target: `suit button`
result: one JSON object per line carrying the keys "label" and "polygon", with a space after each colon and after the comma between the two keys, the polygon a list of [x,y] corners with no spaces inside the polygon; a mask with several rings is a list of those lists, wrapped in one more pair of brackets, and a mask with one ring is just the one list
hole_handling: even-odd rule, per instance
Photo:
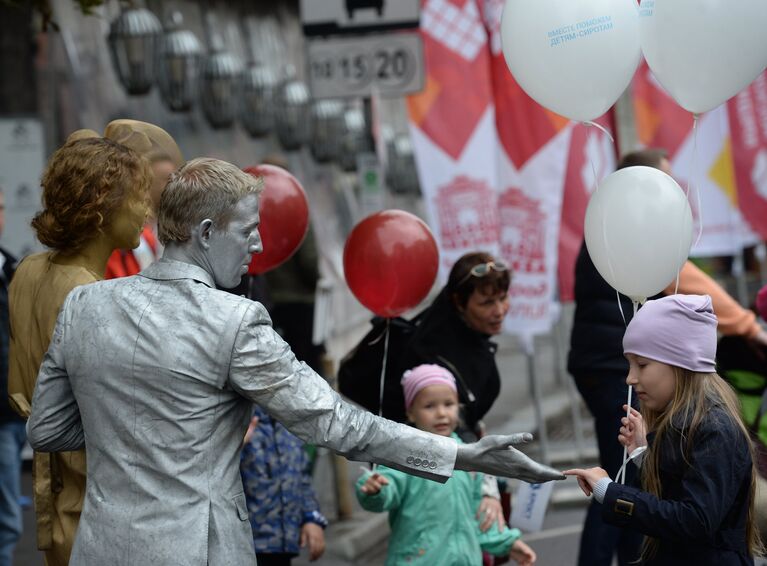
{"label": "suit button", "polygon": [[422,461],[420,458],[415,458],[414,462],[413,462],[415,466],[420,466]]}
{"label": "suit button", "polygon": [[406,463],[409,464],[413,464],[414,460],[415,459],[411,456],[408,456],[406,459]]}
{"label": "suit button", "polygon": [[432,469],[436,469],[437,465],[437,463],[436,462],[432,462],[429,464],[429,468]]}

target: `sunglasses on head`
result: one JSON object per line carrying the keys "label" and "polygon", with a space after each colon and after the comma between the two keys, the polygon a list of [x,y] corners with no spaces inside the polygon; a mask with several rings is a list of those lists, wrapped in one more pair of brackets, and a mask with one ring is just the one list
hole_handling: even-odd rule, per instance
{"label": "sunglasses on head", "polygon": [[458,282],[457,286],[463,285],[471,276],[480,278],[486,276],[492,271],[502,272],[510,270],[508,264],[501,260],[496,260],[479,264],[472,267],[466,275]]}

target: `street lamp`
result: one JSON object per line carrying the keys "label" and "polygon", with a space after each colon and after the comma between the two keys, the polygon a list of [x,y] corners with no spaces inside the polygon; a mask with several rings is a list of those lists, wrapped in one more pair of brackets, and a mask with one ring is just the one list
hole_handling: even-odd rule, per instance
{"label": "street lamp", "polygon": [[166,25],[166,32],[160,42],[160,55],[158,69],[158,83],[163,101],[170,110],[178,112],[189,111],[193,105],[199,88],[198,79],[202,46],[193,31],[181,28],[183,17],[180,12],[175,11]]}
{"label": "street lamp", "polygon": [[272,129],[274,125],[275,103],[275,93],[278,83],[275,73],[265,65],[254,61],[245,72],[243,79],[241,121],[247,132],[254,137],[266,136]]}
{"label": "street lamp", "polygon": [[286,79],[278,90],[276,112],[276,132],[280,143],[287,152],[297,150],[308,142],[310,134],[309,90],[304,82],[295,77],[295,69],[289,65],[286,69]]}
{"label": "street lamp", "polygon": [[202,109],[210,125],[215,129],[221,129],[231,127],[237,114],[239,94],[241,88],[242,66],[240,59],[231,53],[222,49],[216,50],[204,60],[201,68],[200,91]]}
{"label": "street lamp", "polygon": [[324,163],[338,159],[341,151],[341,139],[344,127],[344,106],[341,101],[332,99],[318,100],[312,106],[312,123],[310,145],[311,152],[315,160],[320,163]]}
{"label": "street lamp", "polygon": [[140,7],[132,7],[126,9],[112,22],[108,36],[108,43],[113,63],[119,79],[126,91],[131,95],[141,95],[149,92],[155,79],[157,57],[158,53],[157,45],[159,35],[162,29],[159,19],[148,9]]}
{"label": "street lamp", "polygon": [[339,159],[339,163],[344,171],[355,171],[357,168],[357,154],[371,151],[372,149],[366,125],[364,112],[361,108],[351,107],[345,111],[343,119],[343,128],[341,148]]}
{"label": "street lamp", "polygon": [[387,146],[387,150],[389,164],[387,171],[387,182],[393,193],[406,194],[419,194],[419,185],[418,174],[413,152],[412,143],[409,135],[405,133],[395,136]]}

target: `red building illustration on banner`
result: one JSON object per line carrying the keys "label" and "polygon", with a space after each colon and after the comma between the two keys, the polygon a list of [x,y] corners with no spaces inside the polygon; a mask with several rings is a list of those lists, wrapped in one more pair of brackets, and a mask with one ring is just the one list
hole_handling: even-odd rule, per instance
{"label": "red building illustration on banner", "polygon": [[450,250],[475,249],[484,245],[495,245],[498,240],[498,218],[495,206],[495,192],[484,180],[471,178],[464,175],[459,175],[446,185],[439,187],[435,198],[439,221],[441,249]]}
{"label": "red building illustration on banner", "polygon": [[534,274],[546,274],[545,252],[546,246],[546,215],[540,209],[541,201],[528,197],[520,188],[510,188],[499,198],[499,211],[502,235],[501,240],[501,250],[503,257],[510,261],[513,271]]}

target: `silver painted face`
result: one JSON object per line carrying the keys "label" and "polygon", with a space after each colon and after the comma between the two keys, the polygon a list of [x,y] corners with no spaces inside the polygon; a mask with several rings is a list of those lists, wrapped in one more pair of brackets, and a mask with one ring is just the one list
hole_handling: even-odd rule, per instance
{"label": "silver painted face", "polygon": [[218,228],[213,227],[209,241],[208,258],[217,287],[234,288],[240,283],[242,276],[246,274],[253,254],[262,252],[263,248],[258,226],[260,221],[258,196],[250,194],[242,198],[235,207],[233,214],[227,226]]}

